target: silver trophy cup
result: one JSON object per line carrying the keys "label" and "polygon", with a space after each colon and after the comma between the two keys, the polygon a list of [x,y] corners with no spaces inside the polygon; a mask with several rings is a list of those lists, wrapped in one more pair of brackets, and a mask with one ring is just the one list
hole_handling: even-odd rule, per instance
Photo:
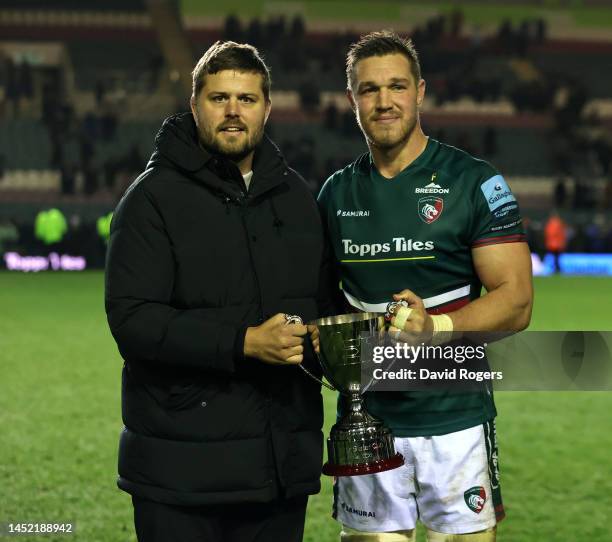
{"label": "silver trophy cup", "polygon": [[355,313],[323,318],[309,323],[318,327],[320,352],[318,355],[324,374],[334,388],[340,392],[345,414],[332,428],[327,442],[328,460],[323,467],[323,473],[332,476],[348,476],[377,473],[399,467],[405,462],[403,456],[395,451],[392,432],[377,418],[369,414],[364,407],[361,385],[361,373],[362,363],[370,362],[368,355],[367,340],[379,341],[382,337],[385,329],[385,320],[383,315],[375,313]]}

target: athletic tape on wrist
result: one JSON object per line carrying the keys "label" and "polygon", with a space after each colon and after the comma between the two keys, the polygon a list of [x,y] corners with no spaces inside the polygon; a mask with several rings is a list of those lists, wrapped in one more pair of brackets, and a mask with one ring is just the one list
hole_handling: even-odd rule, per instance
{"label": "athletic tape on wrist", "polygon": [[403,330],[404,326],[410,315],[413,309],[406,307],[400,307],[395,316],[391,321],[392,325],[400,330]]}
{"label": "athletic tape on wrist", "polygon": [[450,341],[452,337],[454,328],[452,319],[446,314],[439,315],[431,315],[433,326],[433,332],[431,344],[436,345],[442,344]]}

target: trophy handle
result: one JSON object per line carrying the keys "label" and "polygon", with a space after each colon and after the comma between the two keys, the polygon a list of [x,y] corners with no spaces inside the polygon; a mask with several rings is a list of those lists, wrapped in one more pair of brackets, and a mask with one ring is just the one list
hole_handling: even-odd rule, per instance
{"label": "trophy handle", "polygon": [[[299,366],[307,375],[320,384],[324,386],[333,391],[338,391],[334,387],[313,375],[312,373],[301,364]],[[293,315],[285,314],[285,320],[287,325],[295,323],[302,324],[303,326],[303,321],[301,317],[297,315]],[[318,359],[318,353],[317,356]]]}
{"label": "trophy handle", "polygon": [[333,386],[329,384],[318,378],[314,375],[307,369],[301,364],[298,366],[309,376],[314,380],[316,381],[327,388],[333,391],[338,391]]}

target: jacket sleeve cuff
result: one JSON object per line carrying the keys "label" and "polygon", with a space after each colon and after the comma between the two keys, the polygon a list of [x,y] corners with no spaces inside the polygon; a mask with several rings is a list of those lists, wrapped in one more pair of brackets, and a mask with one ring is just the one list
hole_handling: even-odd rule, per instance
{"label": "jacket sleeve cuff", "polygon": [[246,332],[248,327],[244,326],[237,330],[235,337],[234,344],[233,356],[234,362],[239,362],[245,360],[244,351],[244,344]]}

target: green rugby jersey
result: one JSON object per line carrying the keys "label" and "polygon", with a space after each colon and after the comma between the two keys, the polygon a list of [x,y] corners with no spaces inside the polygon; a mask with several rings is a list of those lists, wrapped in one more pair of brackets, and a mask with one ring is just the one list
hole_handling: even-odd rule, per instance
{"label": "green rugby jersey", "polygon": [[[393,294],[409,288],[422,298],[429,314],[451,312],[480,296],[481,284],[473,268],[471,249],[497,243],[520,242],[525,240],[517,202],[503,177],[489,164],[453,147],[438,142],[430,138],[423,153],[393,179],[385,179],[376,169],[368,152],[354,162],[331,176],[324,185],[318,198],[340,270],[343,291],[347,301],[355,309],[383,313]],[[397,436],[425,436],[443,434],[468,428],[492,419],[496,413],[492,395],[487,387],[480,392],[372,392],[365,397],[368,410],[385,421]]]}

